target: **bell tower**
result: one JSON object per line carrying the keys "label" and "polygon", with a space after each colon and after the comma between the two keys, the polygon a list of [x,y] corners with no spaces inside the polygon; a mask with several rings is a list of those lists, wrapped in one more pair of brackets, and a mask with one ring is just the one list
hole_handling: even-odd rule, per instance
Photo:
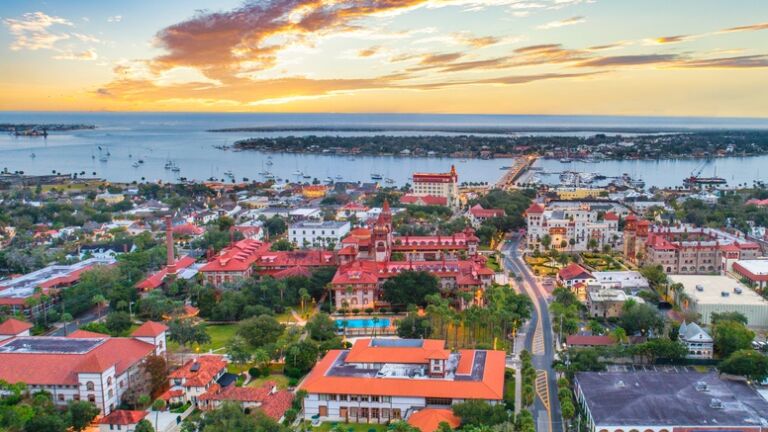
{"label": "bell tower", "polygon": [[393,239],[392,236],[392,219],[391,210],[388,202],[386,199],[383,204],[382,210],[373,228],[372,237],[371,235],[372,247],[375,261],[380,262],[384,262],[389,260],[391,256]]}

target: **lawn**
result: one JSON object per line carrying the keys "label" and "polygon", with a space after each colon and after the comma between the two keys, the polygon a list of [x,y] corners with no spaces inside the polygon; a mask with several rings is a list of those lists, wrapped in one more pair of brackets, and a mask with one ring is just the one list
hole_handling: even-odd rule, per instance
{"label": "lawn", "polygon": [[[199,346],[199,353],[206,353],[212,350],[216,350],[224,347],[235,334],[239,325],[235,324],[217,324],[215,325],[207,325],[206,331],[212,340],[208,343]],[[168,341],[168,347],[173,351],[178,350],[179,345],[172,341]],[[189,347],[188,350],[197,351],[197,346]]]}
{"label": "lawn", "polygon": [[259,387],[263,385],[266,381],[271,381],[277,384],[278,389],[284,389],[288,387],[289,378],[282,374],[271,374],[266,377],[260,377],[249,382],[248,385],[250,387]]}
{"label": "lawn", "polygon": [[345,432],[367,432],[371,430],[375,432],[385,432],[387,429],[387,425],[371,424],[366,424],[335,422],[326,422],[322,423],[317,427],[311,427],[310,422],[305,422],[304,429],[306,429],[318,432],[330,432],[336,425],[341,426],[341,429]]}

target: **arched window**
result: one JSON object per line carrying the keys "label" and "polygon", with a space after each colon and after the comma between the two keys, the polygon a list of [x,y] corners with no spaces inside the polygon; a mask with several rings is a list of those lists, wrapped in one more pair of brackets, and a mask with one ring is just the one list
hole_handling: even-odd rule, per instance
{"label": "arched window", "polygon": [[95,399],[95,395],[91,394],[89,394],[88,397],[88,401],[94,403],[95,403],[96,397]]}
{"label": "arched window", "polygon": [[112,385],[112,377],[108,377],[107,380],[107,385],[110,386]]}
{"label": "arched window", "polygon": [[95,388],[95,386],[93,382],[92,381],[88,381],[86,384],[86,390],[91,391],[93,391]]}
{"label": "arched window", "polygon": [[112,398],[114,394],[113,390],[111,389],[109,389],[108,392],[108,398]]}

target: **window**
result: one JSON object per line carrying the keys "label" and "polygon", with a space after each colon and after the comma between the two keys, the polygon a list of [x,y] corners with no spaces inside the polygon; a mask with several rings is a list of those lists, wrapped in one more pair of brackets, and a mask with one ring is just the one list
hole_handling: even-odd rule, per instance
{"label": "window", "polygon": [[107,385],[110,386],[112,385],[112,377],[108,377],[107,380]]}
{"label": "window", "polygon": [[452,399],[448,398],[426,398],[426,401],[425,399],[427,405],[439,405],[450,406],[452,403]]}
{"label": "window", "polygon": [[58,396],[58,400],[60,401],[64,401],[64,396],[63,394],[59,394]]}
{"label": "window", "polygon": [[88,397],[88,401],[94,403],[95,403],[96,400],[95,395],[91,394],[89,394]]}
{"label": "window", "polygon": [[91,391],[93,391],[95,387],[94,383],[92,381],[88,381],[86,384],[86,390]]}

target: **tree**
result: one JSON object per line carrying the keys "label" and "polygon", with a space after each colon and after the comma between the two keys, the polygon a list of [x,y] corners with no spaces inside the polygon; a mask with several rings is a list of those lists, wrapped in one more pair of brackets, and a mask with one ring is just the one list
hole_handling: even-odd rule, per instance
{"label": "tree", "polygon": [[252,357],[248,344],[242,336],[236,335],[231,338],[226,347],[226,351],[231,361],[237,364],[243,364],[249,362]]}
{"label": "tree", "polygon": [[142,367],[144,371],[149,377],[150,393],[156,394],[166,386],[167,382],[167,364],[164,357],[156,355],[150,355],[145,360]]}
{"label": "tree", "polygon": [[663,327],[663,320],[656,309],[644,303],[636,303],[630,300],[625,302],[619,322],[620,326],[626,330],[627,334],[632,335],[639,332],[643,335],[647,335],[651,331],[659,332]]}
{"label": "tree", "polygon": [[82,431],[89,425],[95,416],[99,414],[99,409],[92,403],[85,401],[71,401],[68,405],[67,413],[71,427],[76,431]]}
{"label": "tree", "polygon": [[429,338],[432,330],[431,325],[431,320],[427,317],[421,317],[414,313],[410,313],[404,318],[398,322],[398,336],[402,338],[415,339],[420,339]]}
{"label": "tree", "polygon": [[286,239],[280,239],[276,241],[270,246],[270,251],[292,251],[294,250],[294,246],[291,242]]}
{"label": "tree", "polygon": [[262,347],[268,344],[276,342],[284,330],[285,326],[281,324],[272,316],[264,314],[259,316],[250,318],[241,322],[237,331],[238,335],[244,338],[249,345],[254,348]]}
{"label": "tree", "polygon": [[262,432],[258,430],[255,418],[244,413],[238,403],[226,402],[218,409],[212,411],[208,411],[202,418],[198,429],[202,432],[230,432],[234,431],[241,432]]}
{"label": "tree", "polygon": [[144,419],[143,419],[137,423],[134,432],[155,432],[155,430],[152,425],[148,420]]}
{"label": "tree", "polygon": [[112,312],[108,314],[105,322],[106,326],[109,330],[112,336],[116,336],[120,335],[124,333],[132,327],[132,321],[129,314],[126,312],[118,311],[116,312]]}
{"label": "tree", "polygon": [[729,356],[733,353],[740,350],[749,349],[754,338],[755,334],[742,323],[734,321],[720,321],[714,328],[714,346],[718,353],[724,358]]}
{"label": "tree", "polygon": [[710,317],[711,323],[713,326],[723,321],[732,321],[740,323],[744,325],[748,325],[748,319],[743,313],[736,311],[732,311],[728,312],[723,312],[719,313],[717,312],[713,312]]}
{"label": "tree", "polygon": [[384,299],[394,305],[408,305],[413,304],[421,306],[426,306],[426,296],[439,293],[439,282],[436,277],[427,272],[421,271],[404,271],[386,281],[383,286]]}
{"label": "tree", "polygon": [[311,370],[315,363],[319,354],[318,346],[312,341],[305,340],[291,344],[286,348],[285,359],[286,375],[294,378],[298,378],[302,375]]}
{"label": "tree", "polygon": [[479,426],[484,425],[491,426],[505,422],[509,417],[503,404],[491,405],[485,401],[479,400],[468,400],[468,401],[456,404],[452,407],[454,414],[461,419],[462,427],[469,426]]}
{"label": "tree", "polygon": [[540,242],[542,246],[545,250],[549,249],[550,245],[551,245],[552,241],[551,237],[547,234],[546,234],[541,237]]}
{"label": "tree", "polygon": [[644,343],[634,346],[631,350],[635,353],[646,357],[649,363],[654,363],[659,358],[667,359],[674,362],[684,359],[688,353],[687,347],[682,343],[678,341],[664,338],[651,339]]}
{"label": "tree", "polygon": [[92,304],[97,306],[98,310],[98,316],[100,319],[102,312],[103,307],[106,303],[106,298],[101,294],[97,294],[92,297],[91,302]]}
{"label": "tree", "polygon": [[175,319],[169,323],[169,339],[177,343],[183,347],[194,343],[201,344],[210,343],[210,337],[205,330],[205,326],[201,324],[195,325],[191,320],[185,319]]}
{"label": "tree", "polygon": [[59,415],[53,414],[45,414],[41,415],[36,415],[27,422],[24,427],[24,432],[66,432],[67,426],[63,419]]}
{"label": "tree", "polygon": [[732,353],[727,359],[720,363],[719,368],[720,372],[730,374],[743,376],[753,381],[761,382],[768,378],[768,357],[752,349],[744,349]]}
{"label": "tree", "polygon": [[306,324],[305,329],[308,331],[311,338],[318,341],[324,341],[332,339],[336,336],[336,324],[334,320],[332,320],[328,314],[321,312],[313,316]]}

